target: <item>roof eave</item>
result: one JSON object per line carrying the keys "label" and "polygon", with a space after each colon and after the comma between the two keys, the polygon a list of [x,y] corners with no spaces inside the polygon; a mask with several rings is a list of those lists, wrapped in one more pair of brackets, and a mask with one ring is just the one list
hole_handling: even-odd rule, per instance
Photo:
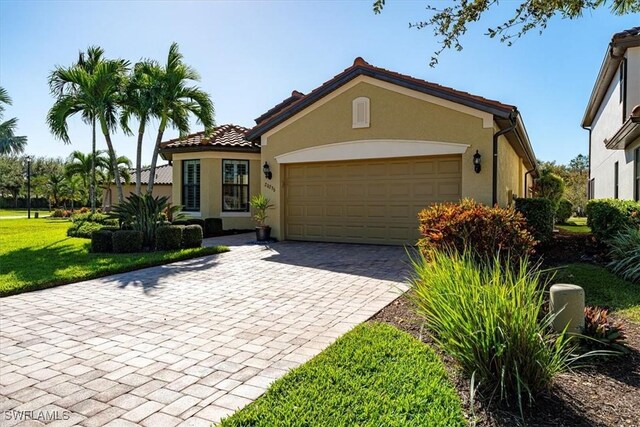
{"label": "roof eave", "polygon": [[605,141],[605,146],[607,149],[618,150],[623,150],[625,149],[640,137],[640,117],[630,117],[611,138]]}

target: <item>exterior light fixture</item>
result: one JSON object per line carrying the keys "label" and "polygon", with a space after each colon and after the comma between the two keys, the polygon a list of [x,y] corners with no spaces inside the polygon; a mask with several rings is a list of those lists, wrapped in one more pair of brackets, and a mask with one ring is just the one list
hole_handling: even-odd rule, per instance
{"label": "exterior light fixture", "polygon": [[481,169],[481,156],[478,150],[475,151],[477,152],[473,155],[473,159],[474,169],[476,173],[480,173]]}
{"label": "exterior light fixture", "polygon": [[272,172],[271,172],[269,164],[266,162],[265,161],[263,168],[263,172],[265,176],[265,178],[271,180],[272,178]]}

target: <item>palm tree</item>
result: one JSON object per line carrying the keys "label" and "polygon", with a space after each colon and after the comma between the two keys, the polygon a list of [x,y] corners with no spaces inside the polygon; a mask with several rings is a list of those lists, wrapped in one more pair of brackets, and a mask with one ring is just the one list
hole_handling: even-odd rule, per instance
{"label": "palm tree", "polygon": [[[16,136],[15,131],[16,133],[18,118],[12,118],[8,120],[0,123],[0,154],[15,155],[23,153],[27,143],[27,136]],[[4,104],[11,105],[12,101],[7,92],[4,88],[0,87],[0,121],[2,118],[5,107]]]}
{"label": "palm tree", "polygon": [[62,82],[61,86],[71,88],[59,91],[59,96],[49,112],[47,118],[47,122],[52,133],[57,137],[65,142],[69,142],[67,119],[78,113],[82,113],[83,118],[95,118],[104,136],[107,145],[110,162],[114,170],[119,203],[123,200],[122,184],[120,179],[116,156],[111,137],[111,132],[117,129],[117,117],[122,88],[129,63],[124,60],[101,60],[90,73],[84,66],[76,65],[66,69],[59,67],[51,74],[56,76],[49,81]]}
{"label": "palm tree", "polygon": [[102,188],[106,191],[109,202],[109,206],[112,206],[112,196],[111,185],[116,178],[116,174],[123,184],[129,184],[131,176],[130,175],[130,170],[132,166],[131,160],[125,156],[118,156],[116,159],[117,170],[114,170],[111,164],[107,161],[106,168],[100,170],[101,174]]}
{"label": "palm tree", "polygon": [[99,150],[95,153],[90,153],[86,154],[77,150],[72,152],[65,166],[65,175],[68,181],[78,176],[84,189],[94,190],[92,185],[94,182],[96,169],[108,169],[109,161],[105,155],[105,151]]}
{"label": "palm tree", "polygon": [[63,175],[56,172],[52,172],[48,177],[45,187],[48,194],[49,200],[53,201],[54,207],[59,207],[60,203],[60,199],[64,192],[65,180]]}
{"label": "palm tree", "polygon": [[160,121],[151,163],[147,193],[152,194],[158,155],[164,132],[168,125],[178,130],[182,136],[189,132],[189,114],[195,115],[199,123],[203,124],[206,132],[210,131],[215,124],[214,119],[214,106],[208,94],[195,86],[186,86],[191,81],[199,81],[200,76],[194,69],[183,63],[183,57],[179,50],[178,44],[174,42],[170,47],[166,65],[160,66],[154,63],[145,66],[144,72],[148,74],[155,88],[156,104],[154,109]]}
{"label": "palm tree", "polygon": [[[86,52],[80,52],[78,60],[75,65],[84,69],[90,74],[93,74],[97,66],[103,59],[104,50],[96,46],[90,46]],[[52,94],[59,98],[66,91],[73,91],[78,89],[72,83],[63,79],[58,71],[59,67],[50,74],[49,81]],[[96,157],[96,117],[90,109],[83,112],[83,120],[92,125],[92,161]],[[90,200],[92,212],[95,213],[96,205],[95,189],[96,185],[96,164],[91,164],[91,177],[89,187]]]}
{"label": "palm tree", "polygon": [[131,76],[124,91],[124,98],[122,102],[122,112],[120,122],[125,134],[131,135],[134,133],[130,130],[129,123],[131,117],[135,117],[138,122],[136,161],[136,194],[141,195],[142,149],[143,139],[147,124],[151,118],[157,116],[155,110],[157,104],[157,96],[155,92],[156,86],[147,71],[155,65],[150,61],[142,61],[135,65]]}

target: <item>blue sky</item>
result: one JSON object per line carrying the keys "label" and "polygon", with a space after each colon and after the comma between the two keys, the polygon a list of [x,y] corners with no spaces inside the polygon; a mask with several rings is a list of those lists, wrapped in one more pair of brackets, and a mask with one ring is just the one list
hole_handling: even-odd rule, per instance
{"label": "blue sky", "polygon": [[[143,57],[164,61],[170,42],[178,42],[187,62],[198,70],[203,78],[199,85],[215,100],[217,124],[235,123],[251,127],[254,119],[290,94],[293,89],[308,92],[352,64],[355,57],[362,56],[372,64],[518,106],[523,116],[537,156],[542,159],[565,163],[579,153],[587,153],[587,132],[580,128],[580,120],[612,33],[640,24],[640,16],[613,17],[606,8],[573,21],[554,18],[542,35],[532,32],[509,47],[483,35],[488,27],[499,23],[512,12],[516,2],[502,1],[499,8],[471,27],[463,39],[464,50],[444,52],[436,69],[427,65],[437,43],[430,30],[409,29],[407,24],[427,16],[423,1],[389,1],[382,15],[373,15],[371,1],[276,2],[98,1],[4,1],[0,3],[0,85],[7,89],[14,102],[5,113],[5,117],[19,117],[19,133],[29,136],[28,154],[65,156],[74,150],[90,151],[90,128],[77,118],[70,122],[71,145],[65,145],[50,134],[44,120],[53,101],[48,91],[47,76],[56,64],[67,65],[76,60],[78,52],[90,45],[102,46],[109,57],[121,57],[134,62]],[[134,160],[135,137],[114,136],[116,150]],[[144,164],[149,162],[156,124],[147,131]]]}

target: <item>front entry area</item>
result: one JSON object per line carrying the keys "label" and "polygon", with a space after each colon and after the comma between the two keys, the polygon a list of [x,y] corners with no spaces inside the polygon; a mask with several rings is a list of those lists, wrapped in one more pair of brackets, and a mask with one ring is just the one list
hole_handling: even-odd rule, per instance
{"label": "front entry area", "polygon": [[380,244],[393,245],[414,244],[419,236],[417,215],[420,210],[434,202],[457,201],[461,198],[461,155],[448,156],[434,156],[306,163],[293,163],[284,165],[285,173],[285,238],[291,240]]}

